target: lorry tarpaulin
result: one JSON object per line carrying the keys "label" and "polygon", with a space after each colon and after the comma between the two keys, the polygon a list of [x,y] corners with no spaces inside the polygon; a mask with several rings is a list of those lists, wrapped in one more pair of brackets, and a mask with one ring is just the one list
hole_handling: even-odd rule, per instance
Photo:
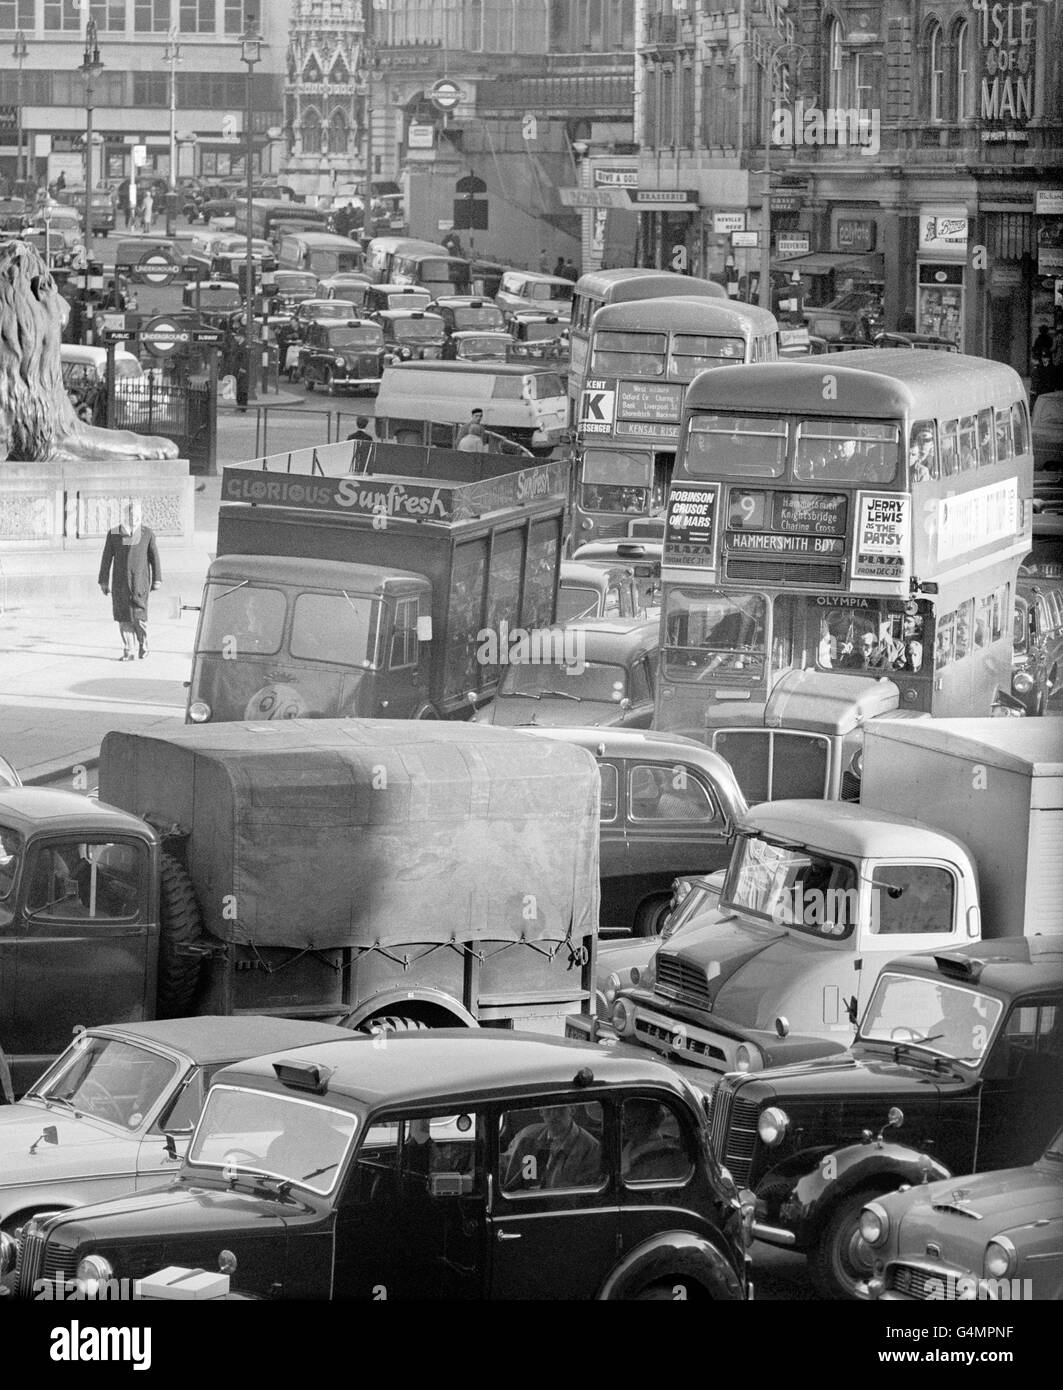
{"label": "lorry tarpaulin", "polygon": [[164,831],[175,825],[188,832],[186,859],[207,929],[229,943],[311,948],[469,941],[579,941],[597,930],[599,895],[598,838],[599,773],[593,755],[580,747],[480,725],[373,720],[296,720],[174,728],[173,733],[109,733],[100,750],[99,799],[139,815]]}

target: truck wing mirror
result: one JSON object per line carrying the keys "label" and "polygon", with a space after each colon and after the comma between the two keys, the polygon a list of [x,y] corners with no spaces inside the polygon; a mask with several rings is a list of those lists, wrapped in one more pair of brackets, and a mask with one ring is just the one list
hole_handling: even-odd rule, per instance
{"label": "truck wing mirror", "polygon": [[430,615],[418,616],[416,624],[416,634],[418,642],[431,642],[433,634],[432,619]]}

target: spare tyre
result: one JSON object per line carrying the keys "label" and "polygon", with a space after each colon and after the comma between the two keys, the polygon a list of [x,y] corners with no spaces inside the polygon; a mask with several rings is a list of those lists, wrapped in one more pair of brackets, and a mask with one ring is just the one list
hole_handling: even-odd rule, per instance
{"label": "spare tyre", "polygon": [[180,953],[179,948],[197,942],[203,934],[202,920],[188,873],[174,857],[164,852],[160,862],[160,934],[157,982],[156,1016],[161,1019],[178,1017],[190,1011],[197,990],[202,963],[201,956]]}

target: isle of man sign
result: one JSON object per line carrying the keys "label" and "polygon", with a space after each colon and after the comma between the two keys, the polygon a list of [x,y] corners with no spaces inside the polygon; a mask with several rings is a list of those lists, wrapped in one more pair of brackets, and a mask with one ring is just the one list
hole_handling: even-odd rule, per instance
{"label": "isle of man sign", "polygon": [[615,383],[608,383],[589,379],[582,391],[579,416],[579,428],[582,433],[612,433],[616,398]]}

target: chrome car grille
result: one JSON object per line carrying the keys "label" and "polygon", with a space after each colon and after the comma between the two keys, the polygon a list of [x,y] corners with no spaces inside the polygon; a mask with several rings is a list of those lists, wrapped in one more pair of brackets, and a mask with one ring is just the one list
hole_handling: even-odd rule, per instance
{"label": "chrome car grille", "polygon": [[886,1280],[886,1290],[901,1293],[911,1298],[921,1300],[931,1298],[936,1301],[955,1301],[959,1299],[959,1275],[955,1272],[929,1267],[923,1267],[905,1264],[891,1264],[888,1268]]}
{"label": "chrome car grille", "polygon": [[35,1285],[42,1281],[54,1282],[73,1279],[76,1268],[76,1252],[54,1244],[48,1245],[45,1235],[34,1233],[18,1238],[14,1284],[14,1290],[17,1297],[29,1299],[35,1297]]}
{"label": "chrome car grille", "polygon": [[655,989],[659,993],[700,1008],[711,1009],[712,1002],[707,978],[704,969],[686,961],[680,957],[659,951],[656,960],[657,975]]}
{"label": "chrome car grille", "polygon": [[725,1081],[716,1088],[713,1102],[710,1137],[713,1150],[719,1160],[730,1172],[737,1186],[741,1187],[749,1183],[758,1137],[757,1127],[760,1111],[758,1103],[736,1098],[730,1086]]}

